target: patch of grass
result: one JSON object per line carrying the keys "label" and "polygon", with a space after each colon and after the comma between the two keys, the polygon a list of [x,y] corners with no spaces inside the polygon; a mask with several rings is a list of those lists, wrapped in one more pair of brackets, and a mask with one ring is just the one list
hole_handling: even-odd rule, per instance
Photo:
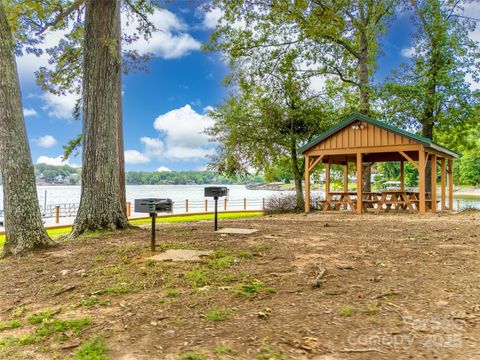
{"label": "patch of grass", "polygon": [[233,350],[229,347],[221,344],[219,344],[215,346],[214,352],[219,355],[232,353]]}
{"label": "patch of grass", "polygon": [[264,253],[270,251],[272,248],[272,246],[268,244],[257,244],[259,245],[255,245],[254,248],[255,252],[262,253]]}
{"label": "patch of grass", "polygon": [[81,300],[78,306],[88,307],[93,306],[99,303],[99,298],[97,295],[93,295],[89,297],[89,298]]}
{"label": "patch of grass", "polygon": [[27,321],[31,324],[39,324],[45,322],[50,319],[53,318],[53,311],[49,309],[50,310],[43,311],[39,313],[35,314],[32,315],[27,318]]}
{"label": "patch of grass", "polygon": [[101,337],[97,336],[92,338],[80,346],[73,356],[72,360],[108,360],[109,358],[107,355],[107,349],[104,341]]}
{"label": "patch of grass", "polygon": [[185,354],[180,355],[179,360],[207,360],[207,358],[203,353],[191,351],[192,352],[183,353]]}
{"label": "patch of grass", "polygon": [[15,308],[12,313],[13,316],[15,317],[19,317],[23,315],[28,309],[26,306],[21,306],[16,308]]}
{"label": "patch of grass", "polygon": [[271,294],[275,294],[277,291],[275,288],[269,287],[264,289],[265,291],[266,292]]}
{"label": "patch of grass", "polygon": [[185,274],[188,281],[190,281],[191,284],[196,287],[201,287],[206,285],[210,283],[210,279],[207,273],[204,269],[199,268],[195,268]]}
{"label": "patch of grass", "polygon": [[290,358],[286,355],[276,350],[264,340],[263,342],[262,340],[262,345],[260,351],[257,355],[257,359],[262,360],[289,360]]}
{"label": "patch of grass", "polygon": [[12,321],[0,321],[0,332],[3,331],[18,328],[22,325],[21,324],[19,321],[15,320],[10,320]]}
{"label": "patch of grass", "polygon": [[180,291],[176,289],[167,289],[166,292],[167,297],[178,297],[180,295]]}
{"label": "patch of grass", "polygon": [[367,313],[371,315],[373,315],[379,312],[380,309],[376,303],[371,303],[367,304]]}
{"label": "patch of grass", "polygon": [[[214,220],[214,214],[200,214],[198,215],[181,216],[163,217],[157,217],[157,223],[163,222],[168,223],[187,222],[191,222],[207,220]],[[240,212],[236,213],[230,212],[223,212],[218,214],[219,219],[229,219],[246,218],[263,216],[263,212],[252,212],[244,213]],[[136,220],[134,219],[129,221],[133,225],[142,225],[151,223],[151,219],[140,219]]]}
{"label": "patch of grass", "polygon": [[347,317],[353,316],[352,315],[354,311],[354,308],[350,306],[345,306],[340,309],[340,316]]}
{"label": "patch of grass", "polygon": [[243,251],[238,253],[238,257],[242,258],[249,259],[253,258],[253,254],[251,252],[245,251]]}
{"label": "patch of grass", "polygon": [[62,333],[67,331],[71,331],[76,334],[77,334],[84,328],[92,323],[92,319],[88,317],[83,318],[68,320],[62,320],[51,318],[44,318],[42,322],[38,328],[33,333],[20,337],[16,342],[20,345],[27,345],[37,343],[43,341],[47,337],[53,334],[58,333]]}
{"label": "patch of grass", "polygon": [[211,259],[207,262],[208,267],[215,269],[224,269],[230,266],[235,263],[235,258],[232,256],[226,256],[224,257],[223,257]]}
{"label": "patch of grass", "polygon": [[255,279],[248,283],[239,284],[237,287],[237,292],[246,295],[252,295],[257,293],[261,290],[263,286],[262,282],[256,279]]}
{"label": "patch of grass", "polygon": [[224,321],[230,319],[232,314],[231,310],[224,308],[210,308],[205,315],[205,318],[211,321]]}

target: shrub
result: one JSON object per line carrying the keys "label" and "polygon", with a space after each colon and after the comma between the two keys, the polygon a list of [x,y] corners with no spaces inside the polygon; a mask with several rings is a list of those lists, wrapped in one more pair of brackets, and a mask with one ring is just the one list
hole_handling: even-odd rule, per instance
{"label": "shrub", "polygon": [[[273,195],[265,200],[265,208],[264,210],[266,214],[277,214],[284,213],[303,212],[304,210],[303,205],[301,209],[297,206],[296,193],[285,193],[277,195]],[[319,201],[320,199],[320,195],[316,194],[311,194],[310,198],[311,210],[320,210],[320,205]]]}

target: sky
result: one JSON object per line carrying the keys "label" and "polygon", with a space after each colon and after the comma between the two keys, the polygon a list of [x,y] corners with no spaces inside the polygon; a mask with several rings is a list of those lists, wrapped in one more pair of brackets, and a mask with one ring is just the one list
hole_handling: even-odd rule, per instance
{"label": "sky", "polygon": [[[221,82],[229,71],[219,54],[201,51],[201,45],[207,42],[221,15],[218,10],[206,12],[198,10],[190,2],[177,0],[153,14],[151,19],[160,31],[155,32],[149,42],[142,39],[130,46],[142,53],[153,53],[154,57],[148,64],[148,72],[128,73],[123,79],[123,99],[125,158],[127,171],[167,171],[204,170],[209,156],[215,152],[215,146],[202,131],[214,122],[208,115],[208,111],[223,102],[229,92]],[[33,162],[61,165],[81,166],[81,156],[75,156],[62,162],[63,146],[81,132],[81,121],[73,120],[71,114],[77,98],[73,95],[57,96],[44,92],[36,85],[34,73],[39,67],[48,63],[48,57],[29,54],[17,59],[23,102],[24,114]],[[414,30],[410,14],[398,14],[381,40],[382,44],[375,80],[380,81],[401,63],[408,60]],[[44,47],[54,46],[63,35],[59,32],[49,32]],[[465,9],[465,15],[480,17],[480,3],[474,3]],[[471,37],[480,40],[480,33],[478,29]]]}

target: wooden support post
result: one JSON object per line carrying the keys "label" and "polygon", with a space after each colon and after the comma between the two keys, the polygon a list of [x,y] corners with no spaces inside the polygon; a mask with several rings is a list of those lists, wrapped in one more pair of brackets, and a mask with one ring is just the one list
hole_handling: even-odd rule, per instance
{"label": "wooden support post", "polygon": [[310,211],[310,173],[309,169],[310,165],[310,160],[308,155],[306,155],[305,158],[305,213],[311,212]]}
{"label": "wooden support post", "polygon": [[224,211],[227,211],[227,198],[224,198]]}
{"label": "wooden support post", "polygon": [[400,161],[400,187],[401,191],[405,191],[405,165],[404,161]]}
{"label": "wooden support post", "polygon": [[457,211],[460,211],[460,201],[461,200],[457,199]]}
{"label": "wooden support post", "polygon": [[262,198],[262,210],[265,210],[265,198]]}
{"label": "wooden support post", "polygon": [[348,161],[344,166],[344,178],[343,183],[344,181],[344,192],[348,192]]}
{"label": "wooden support post", "polygon": [[243,209],[246,210],[247,208],[247,200],[248,199],[244,198],[244,202]]}
{"label": "wooden support post", "polygon": [[362,186],[362,155],[361,153],[357,153],[356,157],[357,183],[357,213],[361,215],[363,207],[362,204],[363,196],[362,191],[363,193]]}
{"label": "wooden support post", "polygon": [[425,153],[423,146],[419,151],[419,164],[418,168],[419,176],[419,213],[424,215],[426,211],[425,192]]}
{"label": "wooden support post", "polygon": [[209,211],[208,210],[208,199],[205,199],[205,212]]}
{"label": "wooden support post", "polygon": [[130,218],[131,216],[131,202],[127,202],[126,204],[127,210],[126,208],[127,212],[126,210],[127,214],[127,218]]}
{"label": "wooden support post", "polygon": [[330,159],[325,165],[326,176],[325,179],[325,192],[327,195],[330,191]]}
{"label": "wooden support post", "polygon": [[435,213],[437,209],[437,205],[436,194],[437,190],[436,185],[437,175],[436,177],[437,169],[437,156],[434,154],[432,154],[431,157],[431,209],[434,214]]}
{"label": "wooden support post", "polygon": [[55,209],[55,214],[56,224],[59,224],[60,212],[60,206],[56,206]]}
{"label": "wooden support post", "polygon": [[452,211],[453,209],[453,160],[449,159],[448,162],[448,176],[449,196],[449,210]]}
{"label": "wooden support post", "polygon": [[444,211],[446,210],[446,160],[443,156],[441,159],[441,210]]}
{"label": "wooden support post", "polygon": [[185,201],[185,212],[188,213],[189,211],[189,202],[187,198]]}

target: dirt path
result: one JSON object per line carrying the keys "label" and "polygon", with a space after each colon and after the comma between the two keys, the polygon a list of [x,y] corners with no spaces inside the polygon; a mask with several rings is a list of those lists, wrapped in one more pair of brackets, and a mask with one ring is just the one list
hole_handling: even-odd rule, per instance
{"label": "dirt path", "polygon": [[[260,231],[251,235],[214,234],[208,222],[158,225],[157,238],[163,248],[215,250],[203,263],[144,261],[150,256],[148,229],[133,230],[126,233],[90,237],[62,244],[54,249],[21,259],[10,259],[0,262],[0,319],[4,323],[18,321],[18,327],[0,331],[0,358],[31,358],[36,359],[69,358],[82,344],[96,335],[104,339],[110,359],[401,359],[421,358],[480,359],[480,212],[458,214],[415,216],[404,214],[376,215],[327,214],[285,215],[221,222],[224,227],[256,228]],[[50,310],[50,315],[40,325],[32,323],[32,315]],[[52,323],[68,324],[46,335],[40,330]],[[318,274],[319,266],[326,269],[319,288],[310,285]],[[89,319],[78,330],[68,320]]]}

